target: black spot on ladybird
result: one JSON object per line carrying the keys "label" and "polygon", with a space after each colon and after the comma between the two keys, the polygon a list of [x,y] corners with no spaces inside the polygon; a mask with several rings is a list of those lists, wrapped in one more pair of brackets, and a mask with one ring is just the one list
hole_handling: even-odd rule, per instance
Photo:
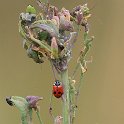
{"label": "black spot on ladybird", "polygon": [[53,93],[54,94],[56,94],[55,90]]}

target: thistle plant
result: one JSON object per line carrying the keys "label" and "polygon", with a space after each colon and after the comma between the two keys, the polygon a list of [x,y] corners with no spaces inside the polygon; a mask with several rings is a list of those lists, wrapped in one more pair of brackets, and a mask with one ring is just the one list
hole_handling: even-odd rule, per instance
{"label": "thistle plant", "polygon": [[[37,3],[41,10],[40,13],[37,13],[35,8],[31,5],[27,6],[25,12],[21,13],[19,17],[19,32],[23,39],[23,47],[26,51],[28,57],[33,59],[35,63],[41,64],[45,63],[44,62],[46,58],[51,64],[55,82],[53,86],[53,90],[52,94],[57,98],[61,98],[63,103],[62,114],[55,117],[52,113],[52,107],[50,106],[49,110],[54,120],[55,124],[74,124],[75,115],[77,108],[77,99],[79,95],[81,85],[84,74],[87,70],[87,63],[91,61],[86,61],[87,54],[89,51],[94,37],[88,37],[89,30],[88,23],[88,19],[91,17],[90,10],[87,5],[88,4],[79,5],[70,10],[65,9],[64,7],[60,10],[56,7],[49,3],[49,1],[45,2],[41,2],[40,0],[36,0]],[[32,111],[33,107],[36,112],[40,122],[42,124],[41,118],[38,109],[36,102],[40,99],[40,97],[32,96],[24,98],[15,96],[13,96],[6,99],[10,106],[15,105],[19,109],[21,113],[22,124],[32,124]],[[68,75],[68,66],[69,62],[73,56],[72,55],[72,49],[77,41],[78,35],[82,27],[84,29],[82,41],[79,41],[82,47],[75,65],[74,70],[72,75]],[[80,72],[79,80],[75,80],[76,74],[79,69]]]}

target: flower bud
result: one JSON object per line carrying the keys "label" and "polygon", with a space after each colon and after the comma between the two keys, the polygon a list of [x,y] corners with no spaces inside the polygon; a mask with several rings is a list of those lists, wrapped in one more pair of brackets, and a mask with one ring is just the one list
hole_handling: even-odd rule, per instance
{"label": "flower bud", "polygon": [[56,38],[54,36],[51,41],[51,49],[52,53],[51,54],[51,58],[55,58],[54,59],[58,58],[58,46],[56,40]]}

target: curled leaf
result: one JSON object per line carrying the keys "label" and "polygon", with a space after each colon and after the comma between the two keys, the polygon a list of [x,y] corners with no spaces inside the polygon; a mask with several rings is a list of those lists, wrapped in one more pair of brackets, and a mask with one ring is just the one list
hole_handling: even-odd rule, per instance
{"label": "curled leaf", "polygon": [[49,26],[46,24],[35,24],[31,26],[31,29],[39,28],[40,29],[46,31],[50,34],[51,37],[58,37],[58,35],[53,28]]}
{"label": "curled leaf", "polygon": [[32,58],[36,63],[40,63],[39,64],[44,62],[42,58],[43,57],[42,53],[39,53],[39,52],[32,49],[32,44],[27,50],[27,54],[29,58]]}

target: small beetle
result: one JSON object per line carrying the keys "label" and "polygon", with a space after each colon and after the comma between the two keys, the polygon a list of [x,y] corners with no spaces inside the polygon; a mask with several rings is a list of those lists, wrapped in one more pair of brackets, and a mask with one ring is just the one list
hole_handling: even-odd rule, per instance
{"label": "small beetle", "polygon": [[63,92],[63,86],[62,86],[60,81],[56,80],[54,84],[53,85],[53,91],[52,91],[54,96],[57,98],[60,98],[62,96]]}

